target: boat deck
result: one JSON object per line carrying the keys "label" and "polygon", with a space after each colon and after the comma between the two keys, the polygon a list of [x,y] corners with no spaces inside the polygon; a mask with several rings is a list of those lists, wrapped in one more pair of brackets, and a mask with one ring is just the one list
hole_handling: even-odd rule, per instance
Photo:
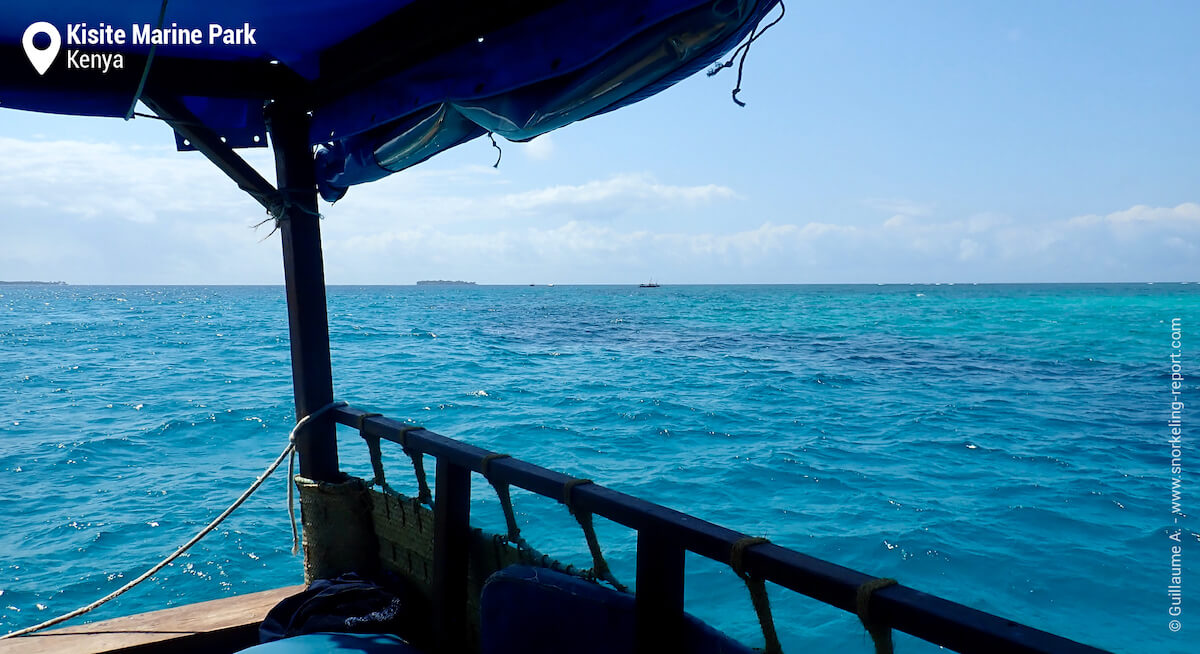
{"label": "boat deck", "polygon": [[294,586],[182,606],[141,614],[32,634],[0,641],[0,654],[97,654],[110,652],[186,654],[190,652],[232,652],[258,643],[258,625],[272,607],[285,597],[303,590],[303,586]]}

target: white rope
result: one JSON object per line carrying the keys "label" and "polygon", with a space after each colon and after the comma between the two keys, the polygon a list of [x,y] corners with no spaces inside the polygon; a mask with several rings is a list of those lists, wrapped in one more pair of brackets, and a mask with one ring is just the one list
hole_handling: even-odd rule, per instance
{"label": "white rope", "polygon": [[294,471],[296,455],[294,445],[294,441],[292,441],[288,467],[287,486],[287,505],[292,536],[291,554],[294,556],[299,552],[300,545],[299,536],[295,514],[294,503],[295,484],[294,481],[295,475]]}
{"label": "white rope", "polygon": [[[283,451],[246,491],[210,523],[173,553],[139,576],[115,591],[87,605],[36,625],[5,634],[0,636],[0,640],[24,635],[39,631],[87,613],[118,597],[152,576],[172,562],[214,529],[251,496],[295,449],[294,439],[297,432],[311,420],[332,409],[345,406],[346,402],[334,402],[324,406],[299,420],[289,434],[289,442]],[[293,531],[295,525],[293,516]],[[289,514],[293,515],[289,507]]]}
{"label": "white rope", "polygon": [[287,498],[289,519],[292,533],[292,541],[291,554],[296,555],[299,551],[300,545],[294,507],[294,499],[295,485],[293,481],[295,476],[294,472],[295,462],[295,437],[299,429],[306,421],[334,408],[348,405],[343,401],[335,401],[302,418],[292,430],[289,435],[289,459],[287,483],[288,491]]}

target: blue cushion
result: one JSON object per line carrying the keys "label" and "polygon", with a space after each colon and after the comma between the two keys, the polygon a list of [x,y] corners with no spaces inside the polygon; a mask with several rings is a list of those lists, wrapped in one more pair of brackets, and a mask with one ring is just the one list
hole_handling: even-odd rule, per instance
{"label": "blue cushion", "polygon": [[[635,596],[548,569],[523,566],[511,566],[492,575],[483,588],[481,599],[481,654],[607,654],[635,651]],[[691,654],[755,654],[752,649],[732,639],[692,616],[684,614],[684,645],[677,652]]]}
{"label": "blue cushion", "polygon": [[328,653],[355,654],[420,654],[419,650],[414,649],[398,636],[379,634],[334,633],[313,633],[274,641],[249,648],[241,651],[254,654],[324,654]]}

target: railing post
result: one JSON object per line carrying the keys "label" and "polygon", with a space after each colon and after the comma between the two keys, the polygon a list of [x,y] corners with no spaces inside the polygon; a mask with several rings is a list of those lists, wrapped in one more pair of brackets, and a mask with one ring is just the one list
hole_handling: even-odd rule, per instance
{"label": "railing post", "polygon": [[434,508],[433,617],[436,651],[440,654],[456,654],[466,651],[467,615],[467,596],[470,490],[470,469],[450,463],[445,457],[438,457],[436,467],[436,488]]}
{"label": "railing post", "polygon": [[[281,210],[278,223],[282,244],[295,404],[298,419],[317,410],[333,401],[333,395],[325,285],[313,154],[309,142],[309,115],[299,106],[277,101],[268,107],[267,117],[275,158]],[[336,480],[339,471],[335,425],[332,419],[322,418],[302,431],[297,442],[301,474],[314,480],[327,481]]]}
{"label": "railing post", "polygon": [[637,548],[636,594],[636,624],[637,654],[646,654],[683,650],[683,607],[685,550],[677,544],[650,530],[638,531]]}

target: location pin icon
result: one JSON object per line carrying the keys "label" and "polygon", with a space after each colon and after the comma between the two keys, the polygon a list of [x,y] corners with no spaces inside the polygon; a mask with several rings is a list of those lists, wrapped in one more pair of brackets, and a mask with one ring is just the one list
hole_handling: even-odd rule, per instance
{"label": "location pin icon", "polygon": [[[57,56],[61,46],[61,35],[54,25],[44,21],[31,24],[25,31],[22,40],[24,50],[31,63],[39,75],[44,75]],[[39,34],[46,34],[50,39],[50,45],[45,49],[38,49],[34,44],[34,38]]]}

